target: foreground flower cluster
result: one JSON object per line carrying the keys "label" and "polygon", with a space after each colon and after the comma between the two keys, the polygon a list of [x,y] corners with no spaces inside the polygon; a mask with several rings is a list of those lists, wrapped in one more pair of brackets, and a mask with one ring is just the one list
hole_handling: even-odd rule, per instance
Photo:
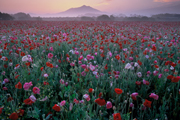
{"label": "foreground flower cluster", "polygon": [[2,21],[0,24],[0,78],[0,97],[0,119],[10,119],[14,120],[21,119],[67,119],[71,120],[76,119],[112,119],[116,120],[133,119],[143,120],[154,119],[176,119],[180,118],[179,112],[180,112],[180,58],[180,35],[179,22],[87,22],[20,22],[16,21],[12,22],[6,22]]}

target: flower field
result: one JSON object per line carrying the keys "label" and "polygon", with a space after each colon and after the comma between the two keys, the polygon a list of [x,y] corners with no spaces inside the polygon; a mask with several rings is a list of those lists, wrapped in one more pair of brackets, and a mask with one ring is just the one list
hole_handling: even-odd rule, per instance
{"label": "flower field", "polygon": [[0,24],[0,112],[0,119],[8,119],[15,120],[19,119],[56,120],[111,120],[166,120],[176,120],[180,119],[180,44],[180,22],[76,22],[72,22],[18,21],[1,21]]}

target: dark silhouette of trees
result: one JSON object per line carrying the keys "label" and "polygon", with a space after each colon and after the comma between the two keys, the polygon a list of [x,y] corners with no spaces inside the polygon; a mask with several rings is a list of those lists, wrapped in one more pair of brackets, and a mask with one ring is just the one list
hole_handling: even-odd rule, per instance
{"label": "dark silhouette of trees", "polygon": [[99,21],[111,21],[110,17],[107,15],[100,15],[102,16],[98,16],[96,20]]}
{"label": "dark silhouette of trees", "polygon": [[0,11],[0,20],[13,20],[14,18],[10,15],[6,13],[1,13]]}

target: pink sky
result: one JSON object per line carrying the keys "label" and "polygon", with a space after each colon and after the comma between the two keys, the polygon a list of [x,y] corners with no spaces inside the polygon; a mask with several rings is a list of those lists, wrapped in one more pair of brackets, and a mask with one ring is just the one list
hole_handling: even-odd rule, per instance
{"label": "pink sky", "polygon": [[164,4],[168,4],[168,2],[180,1],[180,0],[0,0],[0,12],[13,13],[21,12],[30,13],[41,14],[52,13],[56,13],[64,11],[70,8],[77,7],[84,5],[90,6],[99,10],[102,11],[114,13],[120,12],[121,13],[130,11],[139,10],[147,8],[157,7],[162,5]]}

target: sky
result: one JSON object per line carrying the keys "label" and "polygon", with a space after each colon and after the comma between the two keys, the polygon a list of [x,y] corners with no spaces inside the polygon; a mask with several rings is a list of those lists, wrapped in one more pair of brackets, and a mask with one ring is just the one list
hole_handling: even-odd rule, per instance
{"label": "sky", "polygon": [[79,6],[85,5],[90,6],[94,8],[104,12],[115,13],[126,13],[151,8],[169,4],[175,2],[180,1],[180,0],[0,0],[0,12],[8,13],[12,14],[20,12],[38,14],[45,14],[49,13],[50,14],[54,13],[58,13],[66,10],[70,8],[81,7]]}

